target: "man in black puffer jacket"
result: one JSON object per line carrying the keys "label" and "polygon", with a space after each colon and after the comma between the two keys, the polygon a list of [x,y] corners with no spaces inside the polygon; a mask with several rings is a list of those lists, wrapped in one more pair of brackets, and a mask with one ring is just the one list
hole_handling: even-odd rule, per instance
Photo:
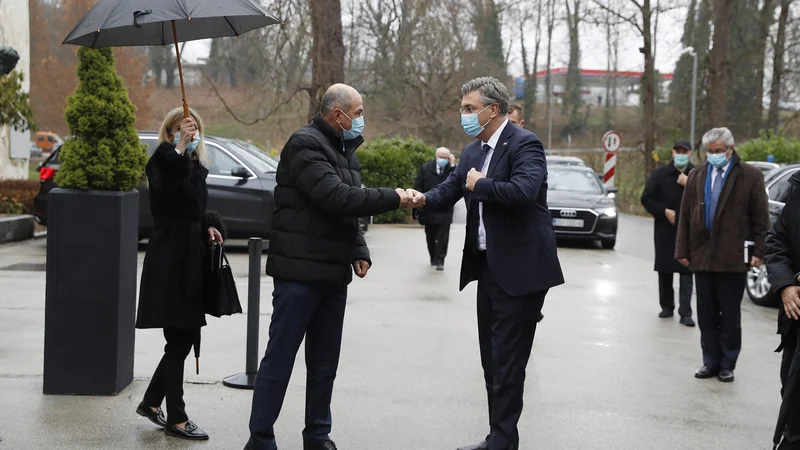
{"label": "man in black puffer jacket", "polygon": [[363,142],[361,135],[364,124],[362,99],[354,88],[344,85],[334,85],[325,94],[321,103],[321,111],[310,124],[295,132],[284,146],[277,172],[276,203],[266,273],[274,278],[273,307],[268,346],[257,375],[250,421],[251,436],[246,449],[276,450],[273,426],[280,412],[298,349],[304,338],[307,370],[306,395],[306,426],[303,432],[304,450],[335,450],[336,446],[330,438],[331,422],[330,404],[339,358],[347,290],[353,271],[363,279],[372,264],[365,240],[358,223],[358,218],[410,206],[404,189],[361,189],[360,167],[355,151]]}
{"label": "man in black puffer jacket", "polygon": [[781,299],[783,304],[779,313],[778,332],[781,336],[781,343],[777,351],[782,351],[782,362],[780,370],[782,403],[779,411],[777,424],[773,439],[775,446],[780,450],[800,450],[800,220],[800,172],[796,172],[790,180],[790,190],[784,208],[766,239],[766,260],[769,279],[773,290]]}

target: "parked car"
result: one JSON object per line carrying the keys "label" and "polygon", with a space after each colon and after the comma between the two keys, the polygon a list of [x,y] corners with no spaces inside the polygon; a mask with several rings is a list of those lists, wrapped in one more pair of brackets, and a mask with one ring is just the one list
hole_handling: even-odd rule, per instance
{"label": "parked car", "polygon": [[765,177],[772,171],[781,167],[778,163],[774,163],[762,161],[747,161],[747,163],[756,167],[760,169]]}
{"label": "parked car", "polygon": [[[769,207],[770,223],[774,224],[783,209],[786,199],[790,190],[789,180],[800,168],[800,164],[792,164],[790,165],[782,166],[770,172],[765,178],[766,187],[769,200]],[[748,295],[753,302],[759,305],[766,306],[778,306],[781,300],[772,292],[767,273],[767,267],[763,266],[759,268],[752,268],[748,271],[746,289]]]}
{"label": "parked car", "polygon": [[[275,207],[273,194],[276,184],[275,177],[278,161],[251,144],[238,140],[206,135],[206,148],[209,158],[209,174],[207,180],[209,195],[208,208],[219,213],[225,222],[229,237],[236,239],[244,239],[256,236],[268,239],[271,232],[272,215]],[[35,217],[43,225],[47,225],[47,192],[56,187],[55,178],[61,163],[59,159],[60,144],[46,160],[39,165],[40,177],[40,190],[34,200]],[[153,225],[153,219],[150,210],[146,182],[139,187],[140,194],[139,236],[141,240],[148,236]],[[147,145],[148,154],[152,155],[159,143],[158,134],[153,132],[140,132],[139,137],[141,142]],[[371,218],[361,218],[360,223],[363,231],[367,231]]]}
{"label": "parked car", "polygon": [[608,195],[616,192],[616,188],[604,186],[593,170],[585,166],[553,165],[548,168],[548,204],[556,237],[562,239],[598,240],[605,249],[615,248],[618,223],[616,201]]}
{"label": "parked car", "polygon": [[547,155],[546,158],[546,162],[548,166],[555,165],[580,166],[587,167],[587,164],[581,159],[577,157],[571,156]]}

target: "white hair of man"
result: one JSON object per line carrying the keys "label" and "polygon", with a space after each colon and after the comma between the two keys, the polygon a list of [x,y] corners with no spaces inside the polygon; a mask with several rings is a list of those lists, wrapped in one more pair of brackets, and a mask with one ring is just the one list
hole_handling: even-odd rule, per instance
{"label": "white hair of man", "polygon": [[709,144],[721,141],[725,146],[726,148],[730,148],[735,145],[735,141],[732,132],[728,128],[724,127],[720,127],[718,128],[714,128],[706,132],[702,138],[702,144],[705,149]]}
{"label": "white hair of man", "polygon": [[435,156],[445,158],[449,157],[450,153],[451,153],[449,149],[445,147],[438,147],[435,152]]}

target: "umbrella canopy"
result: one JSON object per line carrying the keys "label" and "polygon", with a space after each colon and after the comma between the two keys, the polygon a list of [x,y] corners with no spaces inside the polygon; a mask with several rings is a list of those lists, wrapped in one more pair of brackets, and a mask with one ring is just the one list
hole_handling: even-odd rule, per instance
{"label": "umbrella canopy", "polygon": [[94,48],[136,46],[151,46],[166,45],[175,43],[173,31],[177,32],[179,42],[213,38],[239,36],[247,32],[270,25],[281,23],[278,19],[263,9],[254,0],[101,0],[92,7],[65,39],[63,43]]}
{"label": "umbrella canopy", "polygon": [[99,0],[69,34],[62,44],[70,44],[93,48],[110,47],[175,45],[183,103],[184,116],[189,118],[189,109],[187,104],[178,42],[213,38],[237,36],[261,27],[281,23],[278,19],[264,10],[253,0]]}

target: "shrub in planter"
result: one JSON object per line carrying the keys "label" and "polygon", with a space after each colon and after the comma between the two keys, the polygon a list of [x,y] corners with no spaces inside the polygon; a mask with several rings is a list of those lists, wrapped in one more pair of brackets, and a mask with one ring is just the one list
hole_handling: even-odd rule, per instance
{"label": "shrub in planter", "polygon": [[[382,138],[369,141],[357,151],[361,167],[362,181],[366,186],[376,188],[380,187],[389,188],[412,188],[420,165],[434,158],[435,149],[416,138],[394,138],[388,139]],[[407,210],[399,210],[382,214],[374,217],[375,223],[411,223],[411,213]]]}
{"label": "shrub in planter", "polygon": [[80,82],[74,94],[70,96],[65,114],[72,138],[63,143],[59,157],[62,163],[56,181],[60,187],[49,192],[44,373],[44,393],[49,394],[78,394],[111,395],[121,392],[133,379],[138,235],[138,192],[134,189],[143,178],[147,155],[134,126],[136,109],[129,99],[122,78],[116,74],[113,50],[80,48],[77,72]]}

